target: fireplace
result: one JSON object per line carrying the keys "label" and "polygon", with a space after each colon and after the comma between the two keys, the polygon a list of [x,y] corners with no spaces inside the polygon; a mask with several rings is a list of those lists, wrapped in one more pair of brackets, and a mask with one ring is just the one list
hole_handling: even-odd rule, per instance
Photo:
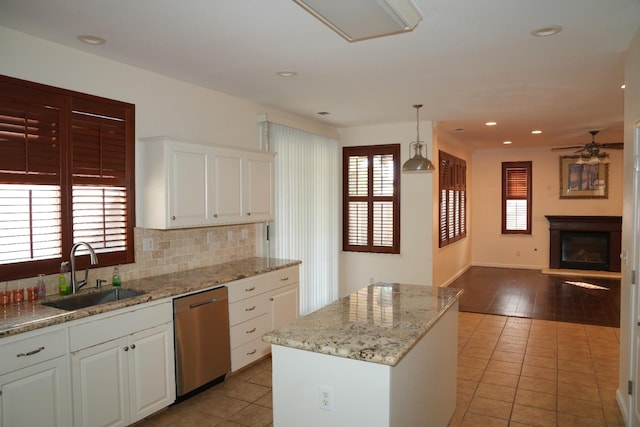
{"label": "fireplace", "polygon": [[622,218],[610,216],[546,216],[550,223],[550,248],[549,269],[572,269],[620,272],[621,228]]}

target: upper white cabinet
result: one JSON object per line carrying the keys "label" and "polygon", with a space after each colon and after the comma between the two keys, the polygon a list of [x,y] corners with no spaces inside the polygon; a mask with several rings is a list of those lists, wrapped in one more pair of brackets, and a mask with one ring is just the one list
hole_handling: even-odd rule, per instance
{"label": "upper white cabinet", "polygon": [[259,222],[273,220],[274,191],[273,160],[274,153],[244,150],[200,144],[162,137],[144,138],[139,141],[140,175],[138,190],[140,194],[143,227],[161,229]]}

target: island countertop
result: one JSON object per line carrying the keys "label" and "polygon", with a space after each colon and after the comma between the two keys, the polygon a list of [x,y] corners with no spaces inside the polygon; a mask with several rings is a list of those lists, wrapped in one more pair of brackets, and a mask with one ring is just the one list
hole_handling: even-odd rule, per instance
{"label": "island countertop", "polygon": [[272,344],[319,353],[393,366],[397,365],[400,361],[429,330],[445,312],[455,304],[462,294],[462,290],[450,288],[390,283],[375,283],[359,290],[297,320],[263,336],[264,341]]}

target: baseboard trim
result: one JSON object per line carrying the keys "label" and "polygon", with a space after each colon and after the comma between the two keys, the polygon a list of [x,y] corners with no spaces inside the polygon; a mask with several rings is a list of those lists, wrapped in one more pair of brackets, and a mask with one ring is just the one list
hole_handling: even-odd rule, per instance
{"label": "baseboard trim", "polygon": [[624,395],[623,394],[620,389],[619,387],[616,391],[616,399],[617,403],[622,415],[626,426],[630,425],[629,418],[630,420],[630,416],[627,403],[628,397]]}
{"label": "baseboard trim", "polygon": [[544,268],[540,271],[544,274],[562,276],[576,276],[592,278],[602,278],[617,279],[621,279],[621,272],[610,272],[590,270],[564,269],[554,269]]}

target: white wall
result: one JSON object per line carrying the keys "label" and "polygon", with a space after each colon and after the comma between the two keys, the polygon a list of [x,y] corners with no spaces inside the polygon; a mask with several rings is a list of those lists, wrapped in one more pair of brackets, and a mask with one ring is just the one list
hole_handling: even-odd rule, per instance
{"label": "white wall", "polygon": [[[552,151],[548,148],[528,149],[517,149],[512,150],[495,150],[475,151],[472,156],[473,170],[470,176],[473,183],[471,216],[474,223],[472,245],[472,265],[538,269],[547,268],[549,264],[549,224],[544,215],[589,215],[622,216],[622,152],[618,150],[606,150],[610,154],[609,177],[609,192],[608,199],[559,199],[559,178],[560,174],[559,157],[563,155],[571,155],[573,151]],[[532,235],[501,235],[501,162],[533,161],[532,180]]]}
{"label": "white wall", "polygon": [[[631,254],[634,242],[639,243],[640,236],[632,236],[632,222],[638,219],[633,217],[633,180],[634,156],[640,155],[634,148],[634,135],[636,126],[640,126],[640,28],[639,28],[627,51],[625,61],[625,97],[624,140],[625,144],[624,157],[624,196],[623,219],[622,248]],[[632,264],[631,259],[629,264],[622,263],[621,297],[620,344],[619,378],[618,401],[625,416],[630,426],[628,417],[629,397],[626,391],[627,380],[631,379],[630,366],[632,362],[630,355],[632,342],[630,325],[636,322],[631,320],[639,314],[631,312],[635,303],[630,280]],[[638,358],[638,350],[636,347],[633,351],[634,356]],[[637,395],[637,382],[634,386]]]}
{"label": "white wall", "polygon": [[[432,285],[432,223],[433,219],[432,208],[432,182],[438,177],[432,173],[404,174],[400,176],[401,230],[401,254],[380,254],[349,252],[342,252],[340,258],[340,295],[344,296],[369,284],[370,280],[428,285]],[[409,144],[416,139],[416,122],[345,128],[339,129],[340,138],[343,146],[377,145],[401,143],[401,165],[409,158]],[[431,137],[431,122],[424,121],[419,124],[429,149],[428,156],[433,160]]]}

